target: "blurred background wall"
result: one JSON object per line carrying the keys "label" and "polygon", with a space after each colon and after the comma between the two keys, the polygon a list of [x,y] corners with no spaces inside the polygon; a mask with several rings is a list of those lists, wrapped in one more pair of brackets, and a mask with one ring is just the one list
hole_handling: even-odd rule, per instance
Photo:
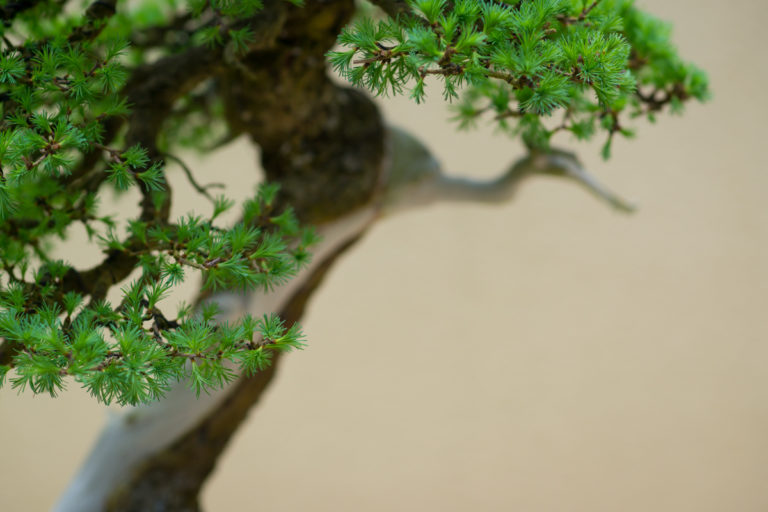
{"label": "blurred background wall", "polygon": [[[203,494],[206,510],[295,510],[601,512],[768,511],[768,233],[766,131],[768,68],[765,63],[768,4],[761,0],[703,1],[638,0],[639,4],[674,23],[680,53],[710,72],[715,99],[705,106],[691,105],[683,117],[662,116],[656,126],[640,125],[637,141],[618,141],[611,161],[601,162],[597,145],[577,148],[593,173],[641,206],[633,217],[614,213],[571,184],[543,178],[526,184],[514,202],[499,208],[465,205],[439,206],[383,221],[337,266],[313,302],[304,323],[311,344],[288,358],[275,384],[233,442]],[[43,511],[52,504],[86,453],[106,414],[103,408],[74,386],[57,399],[0,391],[0,508],[9,511]],[[521,148],[489,130],[457,134],[438,95],[422,107],[400,99],[380,102],[388,120],[421,135],[451,172],[490,177],[518,157]],[[255,151],[242,141],[214,158],[193,162],[202,182],[222,179],[222,168],[239,195],[250,192]],[[181,215],[200,201],[191,193],[175,209]],[[566,138],[559,145],[577,147]]]}

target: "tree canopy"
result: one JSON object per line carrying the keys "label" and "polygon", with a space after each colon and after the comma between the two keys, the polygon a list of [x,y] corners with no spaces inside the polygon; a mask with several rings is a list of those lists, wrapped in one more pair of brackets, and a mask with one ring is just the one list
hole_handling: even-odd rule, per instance
{"label": "tree canopy", "polygon": [[[195,189],[210,202],[209,213],[170,219],[171,191],[164,170],[179,149],[211,150],[230,139],[236,126],[219,91],[209,83],[227,68],[236,68],[280,37],[285,13],[306,8],[299,2],[261,2],[257,0],[149,0],[127,4],[111,0],[88,2],[42,0],[0,1],[2,48],[0,55],[0,334],[0,382],[36,393],[57,394],[71,377],[103,403],[138,404],[160,398],[174,382],[187,379],[198,392],[226,384],[242,372],[250,375],[269,366],[273,353],[302,347],[305,337],[296,325],[287,326],[278,316],[246,317],[231,323],[215,322],[216,306],[184,306],[172,314],[159,303],[192,273],[200,272],[204,289],[268,290],[287,281],[309,262],[317,236],[281,197],[277,183],[265,183],[240,207],[241,221],[225,226],[220,215],[236,206],[225,194],[215,196],[181,163]],[[708,98],[707,75],[676,55],[668,25],[636,7],[632,0],[416,0],[378,2],[387,15],[366,8],[338,35],[338,46],[326,54],[329,66],[349,82],[376,95],[405,94],[421,103],[434,88],[452,103],[459,128],[470,128],[485,118],[533,150],[548,152],[553,136],[569,132],[579,141],[604,136],[603,156],[609,158],[613,137],[634,135],[628,123],[639,116],[653,119],[664,108],[678,113],[686,100]],[[77,224],[87,230],[91,251],[105,255],[98,265],[85,269],[53,257],[55,246]],[[143,198],[134,217],[124,221],[101,213],[99,205],[107,193],[137,189]],[[121,284],[119,303],[107,302],[108,291]]]}

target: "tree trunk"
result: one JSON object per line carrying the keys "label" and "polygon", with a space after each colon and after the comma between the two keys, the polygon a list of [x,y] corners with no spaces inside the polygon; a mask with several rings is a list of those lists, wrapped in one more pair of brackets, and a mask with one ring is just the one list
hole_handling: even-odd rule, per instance
{"label": "tree trunk", "polygon": [[[340,87],[328,77],[324,57],[353,11],[353,0],[315,0],[301,9],[286,6],[285,2],[265,2],[271,17],[258,48],[239,58],[225,51],[213,69],[217,91],[225,100],[227,120],[233,133],[247,133],[260,148],[267,179],[281,184],[280,203],[292,206],[303,222],[317,225],[324,239],[314,251],[314,262],[294,279],[268,295],[220,293],[205,299],[217,301],[229,319],[250,314],[280,313],[289,325],[299,320],[311,296],[341,254],[354,244],[378,216],[439,200],[497,203],[509,201],[523,179],[533,174],[557,175],[575,180],[614,207],[626,210],[628,206],[587,174],[572,155],[557,151],[527,155],[496,180],[481,182],[445,176],[428,150],[417,140],[399,129],[385,130],[379,112],[371,100],[358,91]],[[175,387],[163,401],[126,411],[108,424],[86,462],[55,509],[59,512],[136,511],[199,511],[198,495],[230,438],[269,385],[281,360],[276,357],[272,367],[250,378],[243,378],[228,388],[198,398],[181,384]]]}
{"label": "tree trunk", "polygon": [[[228,121],[234,133],[246,132],[261,149],[262,161],[268,180],[281,184],[279,203],[293,207],[301,221],[319,226],[325,241],[315,251],[313,265],[285,286],[266,296],[236,296],[224,293],[213,297],[231,315],[279,312],[289,325],[299,319],[311,295],[341,253],[354,243],[376,215],[374,204],[382,178],[385,132],[378,109],[365,94],[335,85],[327,75],[325,55],[354,11],[353,0],[313,1],[302,8],[286,7],[285,2],[267,2],[265,8],[282,27],[272,43],[241,57],[225,52],[215,69],[217,90],[225,100]],[[108,502],[110,510],[199,510],[198,493],[229,439],[272,380],[280,360],[276,357],[273,366],[251,378],[242,379],[229,388],[195,400],[192,392],[177,386],[164,401],[130,410],[107,426],[83,467],[55,510],[84,512],[104,510]]]}

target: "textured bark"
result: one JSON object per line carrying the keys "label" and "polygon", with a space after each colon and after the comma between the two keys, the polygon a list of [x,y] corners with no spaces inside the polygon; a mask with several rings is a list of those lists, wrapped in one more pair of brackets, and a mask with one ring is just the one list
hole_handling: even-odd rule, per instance
{"label": "textured bark", "polygon": [[336,85],[328,76],[325,55],[332,47],[340,30],[354,12],[353,1],[314,1],[299,9],[292,9],[275,46],[263,52],[254,52],[238,60],[222,77],[221,88],[226,104],[228,120],[234,131],[247,133],[261,149],[262,163],[268,179],[281,183],[281,200],[292,206],[303,220],[317,223],[334,219],[370,202],[380,179],[381,160],[383,155],[384,128],[376,107],[366,96],[356,91]]}

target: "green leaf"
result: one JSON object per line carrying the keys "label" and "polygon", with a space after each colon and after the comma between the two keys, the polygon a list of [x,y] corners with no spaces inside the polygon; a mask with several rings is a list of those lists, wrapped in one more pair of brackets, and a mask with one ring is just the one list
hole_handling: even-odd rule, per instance
{"label": "green leaf", "polygon": [[138,179],[145,184],[145,185],[149,190],[160,191],[164,189],[165,180],[163,171],[160,163],[155,161],[150,168],[145,171],[137,173]]}
{"label": "green leaf", "polygon": [[122,162],[113,162],[107,170],[107,174],[109,175],[108,180],[119,190],[126,190],[135,184],[135,180],[133,174],[129,171],[127,163]]}

